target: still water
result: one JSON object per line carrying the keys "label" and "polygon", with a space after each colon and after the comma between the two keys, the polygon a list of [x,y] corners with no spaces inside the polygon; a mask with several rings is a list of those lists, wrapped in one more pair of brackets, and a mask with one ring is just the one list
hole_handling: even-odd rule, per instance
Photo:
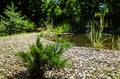
{"label": "still water", "polygon": [[[84,34],[77,34],[77,35],[63,36],[62,37],[64,40],[72,43],[77,46],[82,47],[92,47],[93,46],[89,38]],[[120,36],[118,35],[103,35],[103,39],[108,38],[110,38],[105,41],[104,42],[104,46],[105,44],[104,48],[107,49],[113,49],[111,48],[117,49],[118,48],[118,44],[120,44]]]}

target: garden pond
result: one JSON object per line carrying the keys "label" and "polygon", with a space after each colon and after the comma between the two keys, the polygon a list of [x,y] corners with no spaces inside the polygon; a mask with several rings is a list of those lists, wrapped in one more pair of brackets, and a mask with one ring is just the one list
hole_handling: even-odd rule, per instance
{"label": "garden pond", "polygon": [[[75,46],[84,47],[93,47],[93,45],[92,45],[90,40],[87,36],[86,34],[76,34],[74,35],[65,35],[58,37],[57,36],[57,40],[62,40],[63,42],[63,40],[74,44]],[[104,41],[104,48],[107,49],[118,49],[118,44],[120,47],[120,35],[111,35],[113,34],[105,35],[104,33],[103,38],[103,39],[107,39],[106,38],[108,39]]]}

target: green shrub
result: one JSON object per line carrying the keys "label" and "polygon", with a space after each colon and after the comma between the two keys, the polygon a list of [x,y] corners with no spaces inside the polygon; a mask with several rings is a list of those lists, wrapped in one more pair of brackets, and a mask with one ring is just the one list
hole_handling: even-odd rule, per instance
{"label": "green shrub", "polygon": [[62,22],[64,23],[62,25],[58,25],[55,29],[55,32],[58,33],[66,33],[70,31],[70,24],[66,22]]}
{"label": "green shrub", "polygon": [[17,9],[14,5],[15,4],[11,2],[11,6],[8,5],[4,12],[5,16],[0,16],[1,17],[0,22],[0,30],[1,28],[0,32],[5,33],[10,35],[16,33],[27,32],[25,31],[29,32],[27,31],[33,31],[34,29],[34,23],[30,22],[30,20],[27,20],[26,17],[21,15],[20,12],[15,12],[16,8]]}
{"label": "green shrub", "polygon": [[58,25],[55,29],[55,33],[59,33],[57,34],[63,33],[63,30],[61,25]]}
{"label": "green shrub", "polygon": [[69,43],[61,43],[49,44],[45,46],[42,46],[44,45],[40,42],[40,38],[38,37],[36,41],[36,44],[31,45],[30,48],[30,52],[19,52],[18,54],[22,57],[24,61],[27,65],[30,73],[30,79],[34,79],[32,78],[36,79],[43,78],[43,76],[44,72],[53,68],[57,69],[65,67],[67,63],[67,59],[62,59],[61,57],[64,51],[72,45]]}

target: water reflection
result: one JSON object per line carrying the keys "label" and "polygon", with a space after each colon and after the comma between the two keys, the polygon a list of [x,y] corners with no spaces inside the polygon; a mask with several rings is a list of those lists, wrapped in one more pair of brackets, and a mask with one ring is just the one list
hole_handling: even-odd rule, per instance
{"label": "water reflection", "polygon": [[[62,36],[63,39],[72,43],[77,46],[82,47],[92,47],[93,45],[91,43],[90,39],[88,39],[88,37],[84,34],[79,34],[75,35],[67,36]],[[105,47],[107,49],[118,49],[118,45],[120,42],[120,41],[118,43],[118,40],[120,40],[120,37],[119,35],[103,35],[103,39],[108,38],[110,39],[106,39],[108,40],[104,41]]]}

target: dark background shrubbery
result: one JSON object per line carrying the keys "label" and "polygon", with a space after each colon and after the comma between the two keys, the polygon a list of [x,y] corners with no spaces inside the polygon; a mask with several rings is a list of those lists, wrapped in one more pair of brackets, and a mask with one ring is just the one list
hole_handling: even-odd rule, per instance
{"label": "dark background shrubbery", "polygon": [[16,12],[17,7],[15,7],[13,2],[12,1],[10,7],[9,4],[5,10],[4,8],[4,15],[2,16],[0,16],[1,20],[0,18],[0,33],[3,33],[7,35],[8,33],[8,35],[20,33],[26,32],[30,32],[34,30],[34,28],[35,24],[28,19],[27,18],[26,16],[22,16],[21,12],[19,11],[20,12]]}
{"label": "dark background shrubbery", "polygon": [[[49,22],[53,21],[54,27],[58,24],[62,24],[64,20],[71,24],[71,31],[75,33],[77,33],[82,32],[82,33],[87,31],[86,25],[88,21],[88,20],[93,19],[95,14],[98,12],[102,11],[102,5],[104,4],[108,7],[109,11],[109,12],[106,16],[105,14],[105,19],[108,20],[108,27],[106,28],[107,32],[109,30],[114,30],[119,31],[120,27],[119,28],[120,22],[120,1],[118,0],[83,0],[85,1],[81,0],[11,0],[15,3],[14,4],[19,8],[16,10],[21,11],[22,16],[23,15],[26,15],[32,21],[38,26],[36,27],[45,27],[44,23],[45,21],[49,21]],[[10,6],[11,2],[10,0],[0,0],[0,9],[1,15],[4,15],[4,8],[9,4]]]}

